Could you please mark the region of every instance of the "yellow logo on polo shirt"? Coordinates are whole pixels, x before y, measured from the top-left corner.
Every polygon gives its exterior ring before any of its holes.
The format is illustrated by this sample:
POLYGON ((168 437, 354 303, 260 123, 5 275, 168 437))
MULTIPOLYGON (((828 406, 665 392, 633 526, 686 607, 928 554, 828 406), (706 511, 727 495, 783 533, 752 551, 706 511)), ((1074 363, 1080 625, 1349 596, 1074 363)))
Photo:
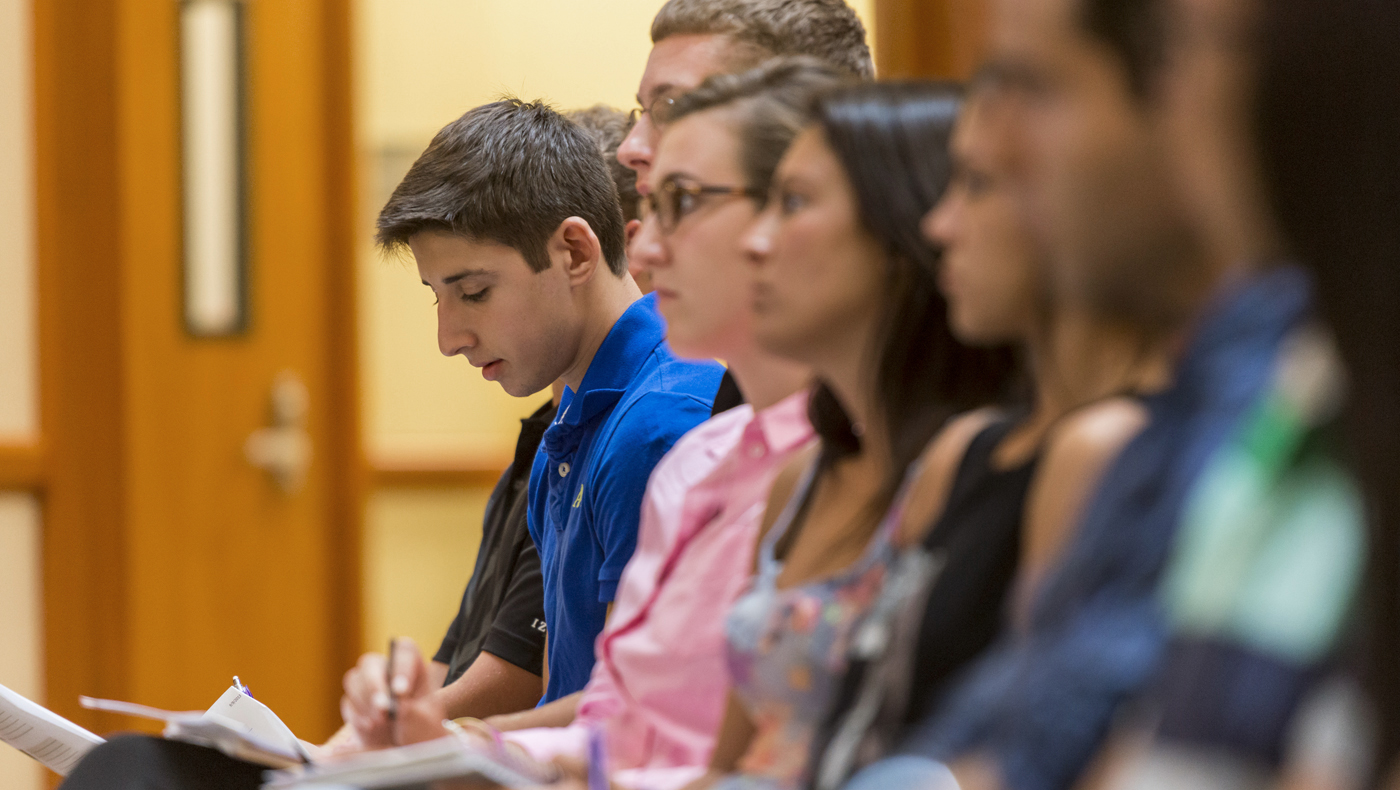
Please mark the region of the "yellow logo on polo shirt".
POLYGON ((579 488, 578 493, 572 507, 576 508, 580 507, 582 501, 583 491, 583 485, 581 484, 579 488))

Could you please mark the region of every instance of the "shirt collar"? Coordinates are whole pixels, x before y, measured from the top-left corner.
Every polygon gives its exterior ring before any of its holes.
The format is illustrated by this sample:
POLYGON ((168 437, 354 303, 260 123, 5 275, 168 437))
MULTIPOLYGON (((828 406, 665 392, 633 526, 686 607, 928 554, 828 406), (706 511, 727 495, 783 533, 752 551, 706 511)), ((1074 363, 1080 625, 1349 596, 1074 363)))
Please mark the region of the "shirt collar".
POLYGON ((780 453, 787 452, 808 441, 814 435, 808 416, 808 404, 810 397, 810 392, 806 387, 773 405, 756 413, 753 419, 753 423, 761 433, 764 441, 770 451, 780 453))
POLYGON ((1255 348, 1272 349, 1282 337, 1311 311, 1313 291, 1310 275, 1298 265, 1279 264, 1249 277, 1232 283, 1214 297, 1201 319, 1179 368, 1178 383, 1189 388, 1197 381, 1213 388, 1211 382, 1228 381, 1235 377, 1238 360, 1234 353, 1255 348))
POLYGON ((555 406, 551 401, 546 401, 533 414, 521 420, 522 427, 517 442, 512 470, 512 475, 517 478, 523 473, 527 473, 545 432, 554 418, 555 406))
POLYGON ((556 424, 575 426, 587 423, 603 411, 617 403, 655 349, 664 341, 665 325, 655 306, 655 294, 649 294, 634 302, 615 323, 593 357, 577 393, 566 388, 556 424))

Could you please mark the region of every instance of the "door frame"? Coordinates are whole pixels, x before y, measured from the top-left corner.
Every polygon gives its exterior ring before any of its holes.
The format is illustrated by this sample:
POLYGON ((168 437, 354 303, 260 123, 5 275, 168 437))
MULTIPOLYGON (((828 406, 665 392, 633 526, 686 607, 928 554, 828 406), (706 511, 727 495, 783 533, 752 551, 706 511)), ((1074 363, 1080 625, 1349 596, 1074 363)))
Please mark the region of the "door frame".
POLYGON ((876 54, 877 73, 881 78, 963 80, 971 78, 983 55, 987 32, 988 4, 985 0, 875 0, 876 54))

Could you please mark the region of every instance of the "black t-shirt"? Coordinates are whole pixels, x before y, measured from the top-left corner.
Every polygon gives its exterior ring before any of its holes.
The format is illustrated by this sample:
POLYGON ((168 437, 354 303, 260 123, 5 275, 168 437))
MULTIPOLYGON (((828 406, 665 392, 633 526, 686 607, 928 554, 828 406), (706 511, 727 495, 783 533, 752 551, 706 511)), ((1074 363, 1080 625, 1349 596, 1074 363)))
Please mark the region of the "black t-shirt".
POLYGON ((462 598, 461 607, 433 660, 449 665, 445 686, 457 681, 483 650, 537 675, 542 675, 546 631, 540 561, 527 527, 528 484, 532 462, 544 432, 555 416, 555 405, 548 403, 523 421, 512 465, 500 477, 489 499, 483 520, 483 535, 473 572, 462 598))
POLYGON ((722 377, 717 393, 713 402, 712 417, 745 403, 745 399, 730 371, 726 370, 722 377))

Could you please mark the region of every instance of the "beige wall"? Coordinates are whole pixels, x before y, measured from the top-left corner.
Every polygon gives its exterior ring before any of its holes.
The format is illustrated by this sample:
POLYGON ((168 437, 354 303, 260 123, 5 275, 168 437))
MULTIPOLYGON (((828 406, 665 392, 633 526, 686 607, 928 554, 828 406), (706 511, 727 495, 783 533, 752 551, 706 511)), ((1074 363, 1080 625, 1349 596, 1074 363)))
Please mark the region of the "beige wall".
POLYGON ((0 240, 0 352, 0 442, 30 440, 38 428, 35 386, 36 363, 34 325, 35 292, 33 266, 33 184, 28 2, 24 0, 0 0, 0 240))
MULTIPOLYGON (((364 202, 360 261, 362 364, 366 451, 372 462, 384 466, 443 466, 499 469, 509 462, 519 422, 544 398, 511 399, 459 358, 446 359, 437 352, 432 295, 419 281, 410 259, 386 261, 370 247, 374 216, 404 172, 439 128, 469 109, 508 92, 527 99, 546 98, 562 109, 602 102, 629 109, 650 47, 648 27, 662 0, 360 0, 357 9, 358 129, 364 202)), ((364 555, 365 647, 380 651, 391 634, 414 636, 431 652, 451 618, 474 561, 487 490, 408 490, 375 492, 366 513, 364 555)), ((873 0, 859 0, 854 6, 873 31, 873 0)))
POLYGON ((430 657, 456 613, 466 581, 471 572, 481 537, 481 516, 489 490, 393 490, 374 493, 367 508, 364 547, 365 609, 363 631, 367 649, 382 651, 392 636, 413 637, 430 657))
MULTIPOLYGON (((0 491, 0 603, 0 684, 37 701, 43 701, 41 654, 39 648, 42 609, 39 572, 40 548, 39 509, 33 496, 0 491)), ((5 745, 0 745, 0 786, 9 790, 38 790, 47 771, 28 756, 5 745)))
MULTIPOLYGON (((34 289, 30 26, 28 0, 0 0, 0 240, 0 370, 0 444, 31 441, 37 432, 36 351, 34 316, 36 297, 34 289)), ((39 508, 31 495, 0 491, 0 622, 0 684, 42 702, 41 597, 39 578, 39 508)), ((27 790, 42 788, 44 771, 40 765, 18 751, 0 745, 0 787, 27 790)))

